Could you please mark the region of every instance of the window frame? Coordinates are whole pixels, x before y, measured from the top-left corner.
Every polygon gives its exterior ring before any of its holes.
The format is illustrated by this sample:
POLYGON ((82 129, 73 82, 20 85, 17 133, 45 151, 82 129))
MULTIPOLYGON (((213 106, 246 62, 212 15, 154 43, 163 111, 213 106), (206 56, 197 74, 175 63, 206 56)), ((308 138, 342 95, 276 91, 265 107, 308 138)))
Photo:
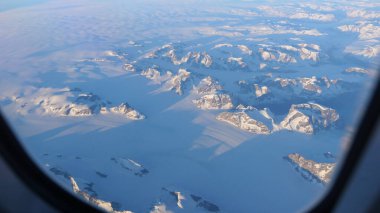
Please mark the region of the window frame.
POLYGON ((7 123, 1 112, 0 113, 0 156, 11 169, 32 192, 54 208, 59 211, 66 212, 104 212, 88 203, 66 190, 45 174, 39 166, 33 161, 7 123))

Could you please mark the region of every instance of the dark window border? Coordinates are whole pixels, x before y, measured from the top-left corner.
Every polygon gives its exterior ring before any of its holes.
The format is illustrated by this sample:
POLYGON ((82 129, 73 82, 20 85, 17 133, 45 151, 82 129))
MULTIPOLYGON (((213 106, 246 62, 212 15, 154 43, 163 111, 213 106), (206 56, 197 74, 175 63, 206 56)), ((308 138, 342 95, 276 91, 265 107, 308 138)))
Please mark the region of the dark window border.
POLYGON ((74 196, 60 186, 50 178, 36 165, 26 152, 0 112, 0 155, 15 173, 31 190, 37 194, 46 202, 50 204, 59 211, 66 212, 104 212, 97 208, 74 196))
POLYGON ((380 73, 380 68, 376 74, 377 74, 377 78, 373 88, 374 90, 366 104, 367 104, 366 110, 363 114, 355 133, 352 138, 351 145, 348 151, 343 159, 341 159, 343 163, 342 163, 330 189, 318 204, 307 211, 312 213, 317 212, 333 212, 339 203, 340 199, 345 192, 345 190, 348 186, 350 181, 353 177, 359 164, 360 160, 364 157, 366 148, 369 147, 371 140, 373 135, 376 130, 376 125, 379 121, 380 109, 380 76, 378 73, 380 73))
MULTIPOLYGON (((77 198, 61 187, 46 175, 33 161, 28 155, 0 112, 0 153, 2 157, 27 186, 58 210, 65 212, 103 212, 82 200, 77 198)), ((379 119, 380 110, 380 98, 375 98, 380 96, 380 79, 378 76, 372 96, 369 100, 367 109, 363 115, 353 139, 351 146, 345 157, 334 181, 330 189, 322 200, 307 212, 332 212, 336 207, 345 189, 348 185, 360 160, 364 154, 365 148, 369 145, 371 137, 376 128, 376 124, 379 119)))

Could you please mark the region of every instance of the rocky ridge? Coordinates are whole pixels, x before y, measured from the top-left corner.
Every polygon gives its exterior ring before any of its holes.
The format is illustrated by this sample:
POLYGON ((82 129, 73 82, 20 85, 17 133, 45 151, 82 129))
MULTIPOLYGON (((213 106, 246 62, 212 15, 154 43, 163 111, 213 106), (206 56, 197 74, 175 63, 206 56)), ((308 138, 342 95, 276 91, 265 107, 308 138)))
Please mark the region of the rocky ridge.
POLYGON ((328 184, 331 180, 333 171, 335 167, 335 163, 319 163, 312 160, 310 160, 306 159, 299 154, 297 153, 293 153, 295 154, 289 154, 285 159, 292 163, 295 167, 298 172, 300 172, 303 177, 308 180, 313 181, 319 182, 323 184, 328 184))

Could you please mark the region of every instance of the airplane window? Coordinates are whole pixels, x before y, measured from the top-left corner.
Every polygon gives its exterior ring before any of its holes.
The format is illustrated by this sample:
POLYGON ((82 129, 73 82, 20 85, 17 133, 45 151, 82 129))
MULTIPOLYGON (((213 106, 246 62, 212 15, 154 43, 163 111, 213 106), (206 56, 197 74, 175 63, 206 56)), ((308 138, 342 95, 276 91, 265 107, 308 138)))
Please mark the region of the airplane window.
POLYGON ((187 0, 181 1, 159 0, 124 1, 119 0, 101 1, 79 0, 75 1, 49 0, 15 2, 7 0, 0 3, 0 103, 1 111, 32 158, 49 177, 77 196, 109 212, 295 212, 305 210, 317 201, 334 182, 334 170, 350 146, 350 139, 356 128, 378 76, 377 71, 380 52, 380 1, 315 1, 187 0))

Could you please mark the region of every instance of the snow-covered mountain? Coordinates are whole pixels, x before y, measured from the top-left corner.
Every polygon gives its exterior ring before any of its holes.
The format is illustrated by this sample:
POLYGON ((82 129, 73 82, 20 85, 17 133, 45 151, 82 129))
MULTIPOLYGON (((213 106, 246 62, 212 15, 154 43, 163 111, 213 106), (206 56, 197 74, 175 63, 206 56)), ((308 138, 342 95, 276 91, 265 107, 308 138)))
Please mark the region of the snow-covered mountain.
POLYGON ((118 211, 113 209, 112 204, 111 202, 104 201, 93 197, 87 193, 81 190, 73 177, 70 177, 70 181, 72 185, 73 192, 77 194, 85 200, 102 209, 108 212, 113 213, 133 213, 130 211, 125 210, 123 211, 118 211))
POLYGON ((72 89, 68 88, 40 88, 42 89, 37 89, 33 95, 26 97, 19 97, 13 98, 13 102, 17 107, 17 111, 22 114, 33 113, 44 115, 65 116, 74 117, 90 116, 98 114, 105 114, 109 113, 116 114, 131 120, 142 120, 146 117, 125 102, 115 107, 110 101, 104 100, 100 97, 92 93, 87 93, 77 88, 72 89))
POLYGON ((302 104, 292 105, 287 115, 284 119, 280 124, 280 127, 288 130, 300 132, 308 134, 311 134, 318 130, 328 128, 334 125, 334 124, 339 118, 339 114, 333 109, 322 106, 318 104, 312 103, 302 104))
POLYGON ((307 103, 303 104, 298 104, 292 105, 288 113, 281 122, 275 122, 279 116, 274 115, 267 107, 262 110, 259 110, 251 106, 250 107, 246 107, 239 105, 236 110, 229 112, 222 112, 217 116, 217 120, 223 121, 241 129, 257 134, 269 134, 276 131, 285 130, 294 131, 307 134, 313 134, 319 130, 331 128, 339 118, 339 114, 333 109, 325 107, 315 103, 307 103))
POLYGON ((330 182, 332 177, 334 167, 335 167, 336 163, 319 163, 312 160, 305 159, 304 157, 297 153, 293 153, 295 154, 290 154, 285 158, 294 165, 296 170, 307 180, 319 182, 323 184, 326 184, 330 182))
POLYGON ((286 101, 298 99, 311 100, 321 100, 338 96, 358 89, 361 86, 354 82, 348 82, 338 79, 331 79, 325 76, 319 78, 315 76, 298 78, 289 78, 264 76, 260 76, 252 80, 242 80, 235 82, 240 92, 235 95, 245 99, 249 103, 255 103, 259 102, 268 104, 279 103, 286 101))
POLYGON ((250 116, 245 112, 223 112, 217 116, 217 119, 221 121, 226 122, 241 129, 248 131, 255 134, 269 134, 270 132, 269 128, 263 123, 255 119, 250 116))

